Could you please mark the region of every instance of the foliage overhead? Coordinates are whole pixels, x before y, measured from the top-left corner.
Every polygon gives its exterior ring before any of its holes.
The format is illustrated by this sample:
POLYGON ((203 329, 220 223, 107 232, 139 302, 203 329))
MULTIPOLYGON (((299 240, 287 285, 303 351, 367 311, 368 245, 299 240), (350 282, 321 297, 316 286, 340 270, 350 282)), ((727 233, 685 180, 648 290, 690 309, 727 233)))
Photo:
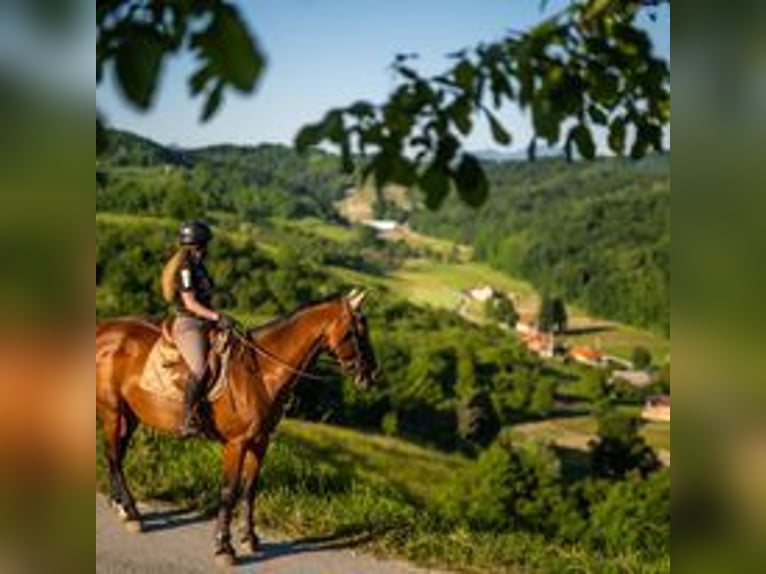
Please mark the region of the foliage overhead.
MULTIPOLYGON (((377 184, 395 183, 422 188, 429 208, 437 209, 454 188, 467 205, 482 206, 488 195, 489 181, 479 160, 463 149, 460 139, 471 134, 480 118, 487 122, 497 143, 507 147, 514 140, 501 119, 502 107, 510 103, 530 113, 535 134, 529 145, 529 158, 535 158, 539 140, 553 146, 562 143, 567 157, 595 158, 594 129, 607 130, 609 147, 617 154, 641 158, 651 150, 662 151, 665 126, 670 122, 670 70, 668 62, 654 55, 650 37, 638 24, 638 15, 670 0, 578 0, 526 33, 512 33, 506 39, 451 54, 455 64, 442 74, 425 78, 412 65, 413 55, 399 55, 393 65, 401 83, 382 106, 363 101, 329 111, 321 121, 303 128, 295 139, 300 150, 325 142, 341 150, 345 172, 355 171, 354 153, 367 157, 365 175, 374 175, 377 184)), ((125 97, 143 111, 151 107, 166 58, 186 52, 193 52, 199 64, 188 80, 191 93, 204 99, 202 121, 207 121, 220 109, 226 89, 249 93, 256 88, 266 61, 236 6, 225 0, 188 0, 181 2, 138 0, 104 0, 97 3, 97 85, 110 68, 125 97)))
POLYGON ((471 134, 481 117, 488 123, 496 143, 507 147, 514 141, 499 115, 504 105, 512 104, 531 114, 534 136, 528 146, 530 160, 536 158, 539 141, 552 146, 562 145, 569 161, 577 155, 590 161, 596 156, 595 129, 607 130, 609 148, 617 155, 640 159, 653 150, 663 152, 664 129, 670 121, 670 69, 667 61, 654 55, 650 36, 637 25, 641 11, 670 1, 659 0, 592 0, 572 2, 569 7, 525 33, 513 33, 503 40, 451 54, 455 64, 444 73, 431 77, 422 76, 411 64, 417 55, 398 55, 393 67, 401 82, 385 104, 377 105, 362 100, 348 107, 331 110, 320 122, 305 127, 295 139, 300 150, 325 142, 339 148, 347 171, 354 171, 353 152, 367 158, 364 174, 377 182, 419 187, 425 194, 428 207, 438 209, 453 187, 467 205, 481 206, 488 196, 489 181, 477 158, 463 149, 460 139, 471 134))
POLYGON ((265 58, 237 8, 227 0, 188 0, 176 2, 148 0, 98 0, 97 5, 97 84, 101 83, 108 70, 113 72, 117 84, 128 101, 144 112, 153 105, 163 67, 168 58, 186 52, 194 54, 197 66, 187 81, 191 94, 204 100, 201 118, 206 122, 220 109, 226 90, 232 89, 248 94, 255 89, 265 67, 265 58))

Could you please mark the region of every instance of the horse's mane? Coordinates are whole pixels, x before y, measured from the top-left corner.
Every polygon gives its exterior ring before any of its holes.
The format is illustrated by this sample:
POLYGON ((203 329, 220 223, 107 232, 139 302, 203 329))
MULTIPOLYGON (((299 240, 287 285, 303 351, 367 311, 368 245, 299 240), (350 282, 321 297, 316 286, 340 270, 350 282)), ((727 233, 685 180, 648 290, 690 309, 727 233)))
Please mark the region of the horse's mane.
POLYGON ((307 310, 329 303, 338 301, 343 297, 343 293, 335 293, 320 299, 306 302, 305 302, 287 315, 277 317, 261 325, 248 330, 249 334, 254 335, 262 332, 268 330, 285 325, 290 322, 295 320, 299 315, 307 310))

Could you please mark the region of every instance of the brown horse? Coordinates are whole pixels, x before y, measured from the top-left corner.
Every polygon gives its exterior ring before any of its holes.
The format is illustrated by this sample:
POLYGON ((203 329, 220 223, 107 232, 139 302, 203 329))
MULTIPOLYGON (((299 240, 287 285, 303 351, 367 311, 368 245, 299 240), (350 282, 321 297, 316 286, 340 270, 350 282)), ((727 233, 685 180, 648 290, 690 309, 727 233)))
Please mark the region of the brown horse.
MULTIPOLYGON (((361 311, 364 295, 355 291, 347 296, 341 296, 308 306, 283 319, 251 332, 236 343, 232 356, 228 388, 210 407, 210 424, 216 437, 223 445, 223 482, 215 541, 215 554, 223 563, 233 563, 235 555, 231 542, 231 522, 233 509, 243 487, 245 507, 245 532, 242 542, 252 553, 257 551, 259 543, 254 527, 254 506, 257 484, 271 436, 282 416, 285 404, 297 380, 304 376, 317 357, 324 351, 331 353, 362 388, 368 386, 375 380, 377 365, 370 341, 366 321, 361 311)), ((139 423, 176 435, 182 425, 183 407, 182 403, 148 393, 139 384, 147 358, 161 334, 159 327, 141 321, 128 319, 106 322, 96 327, 96 407, 104 435, 111 482, 112 503, 131 530, 141 531, 141 518, 125 480, 122 465, 130 441, 139 423)))

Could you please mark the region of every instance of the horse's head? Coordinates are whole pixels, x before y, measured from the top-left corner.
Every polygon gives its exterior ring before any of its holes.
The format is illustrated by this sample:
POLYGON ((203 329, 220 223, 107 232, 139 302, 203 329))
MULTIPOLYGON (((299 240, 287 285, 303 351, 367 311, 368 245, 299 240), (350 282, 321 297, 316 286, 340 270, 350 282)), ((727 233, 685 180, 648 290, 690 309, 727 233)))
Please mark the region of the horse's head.
POLYGON ((370 340, 367 321, 362 311, 362 306, 367 293, 355 290, 341 299, 341 310, 338 318, 328 329, 326 333, 327 348, 337 359, 345 371, 354 378, 357 385, 362 388, 367 388, 375 382, 378 374, 378 366, 370 340))

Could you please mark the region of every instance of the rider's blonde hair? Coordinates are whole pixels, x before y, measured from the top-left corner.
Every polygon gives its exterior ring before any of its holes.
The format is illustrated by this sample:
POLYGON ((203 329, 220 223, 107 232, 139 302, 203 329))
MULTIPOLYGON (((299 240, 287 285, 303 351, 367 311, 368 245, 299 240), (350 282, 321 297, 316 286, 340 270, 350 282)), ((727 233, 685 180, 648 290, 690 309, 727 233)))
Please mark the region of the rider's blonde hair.
POLYGON ((192 248, 188 246, 181 246, 166 264, 163 270, 161 284, 163 297, 168 304, 174 302, 178 292, 178 284, 177 277, 179 269, 185 264, 191 253, 192 248))

